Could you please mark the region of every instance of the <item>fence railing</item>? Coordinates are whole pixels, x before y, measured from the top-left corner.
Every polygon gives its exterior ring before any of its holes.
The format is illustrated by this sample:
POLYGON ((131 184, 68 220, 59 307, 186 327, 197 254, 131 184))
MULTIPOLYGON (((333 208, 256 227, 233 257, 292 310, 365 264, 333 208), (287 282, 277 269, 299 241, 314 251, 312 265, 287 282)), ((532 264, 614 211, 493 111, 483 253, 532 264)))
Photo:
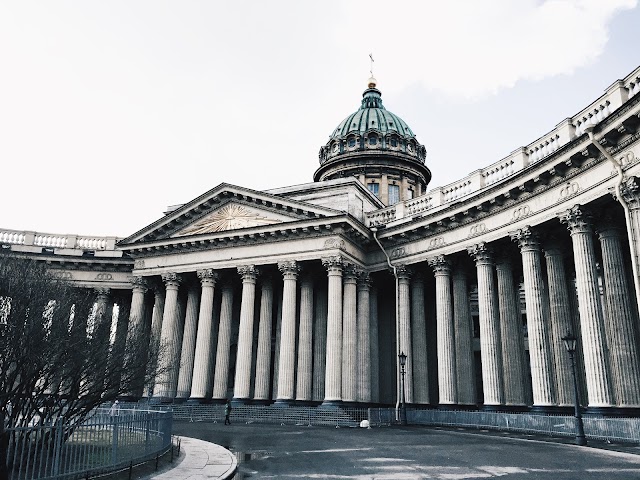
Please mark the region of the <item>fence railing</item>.
MULTIPOLYGON (((576 435, 576 420, 573 416, 559 415, 545 415, 499 412, 443 410, 429 409, 411 409, 407 410, 407 420, 409 424, 441 426, 454 426, 526 433, 534 433, 552 436, 569 437, 576 435)), ((604 440, 640 443, 640 418, 622 418, 600 417, 587 415, 583 417, 585 434, 587 438, 604 440)))
POLYGON ((73 427, 58 421, 50 425, 8 429, 9 439, 7 465, 10 480, 62 479, 87 478, 148 460, 167 451, 171 446, 172 420, 172 412, 140 410, 120 410, 117 415, 109 415, 108 409, 98 409, 92 417, 81 424, 73 427))
MULTIPOLYGON (((314 426, 319 425, 341 427, 358 427, 363 420, 369 420, 368 408, 332 408, 297 406, 272 406, 248 405, 246 406, 234 406, 231 411, 230 418, 231 422, 256 423, 265 423, 289 425, 305 425, 314 426)), ((174 405, 172 409, 175 420, 184 420, 196 422, 205 421, 220 422, 224 420, 224 405, 174 405)))

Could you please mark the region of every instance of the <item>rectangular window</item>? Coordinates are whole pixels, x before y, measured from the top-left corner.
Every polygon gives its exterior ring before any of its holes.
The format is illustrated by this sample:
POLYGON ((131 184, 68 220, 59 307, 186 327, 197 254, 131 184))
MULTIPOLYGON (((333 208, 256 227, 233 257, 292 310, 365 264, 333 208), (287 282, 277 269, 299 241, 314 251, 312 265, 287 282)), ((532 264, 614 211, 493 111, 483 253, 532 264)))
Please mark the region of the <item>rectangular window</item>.
POLYGON ((370 192, 377 196, 379 196, 379 184, 375 183, 368 183, 367 186, 370 192))
POLYGON ((392 205, 397 203, 401 200, 399 195, 400 191, 400 187, 397 185, 388 185, 388 201, 389 205, 392 205))
POLYGON ((412 189, 408 189, 407 192, 407 199, 413 199, 414 197, 414 191, 412 189))

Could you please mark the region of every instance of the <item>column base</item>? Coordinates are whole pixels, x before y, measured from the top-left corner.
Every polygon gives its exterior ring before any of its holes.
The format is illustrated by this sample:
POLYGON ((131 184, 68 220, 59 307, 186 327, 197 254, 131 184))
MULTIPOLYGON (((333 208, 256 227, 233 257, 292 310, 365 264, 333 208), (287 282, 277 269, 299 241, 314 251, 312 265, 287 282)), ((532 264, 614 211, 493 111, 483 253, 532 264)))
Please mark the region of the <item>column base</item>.
POLYGON ((217 399, 212 399, 211 398, 210 403, 220 405, 220 404, 224 404, 228 401, 227 400, 226 398, 221 399, 219 398, 215 398, 217 399))
POLYGON ((136 403, 142 398, 134 395, 122 395, 117 397, 117 399, 120 403, 124 402, 131 403, 136 403))
POLYGON ((326 408, 333 409, 338 408, 343 406, 343 402, 340 400, 325 400, 320 404, 318 408, 326 408))
POLYGON ((185 403, 188 399, 189 398, 183 397, 176 397, 173 401, 173 403, 177 404, 181 404, 185 403))
POLYGON ((189 405, 199 405, 204 404, 211 403, 211 399, 193 397, 188 399, 187 398, 186 404, 189 405))
POLYGON ((152 404, 168 404, 173 403, 173 399, 172 397, 158 396, 157 397, 153 397, 151 398, 149 403, 152 404))
POLYGON ((273 406, 280 407, 287 407, 292 406, 295 404, 295 400, 291 399, 276 399, 275 404, 274 402, 273 406))
POLYGON ((234 406, 241 406, 248 405, 252 403, 252 400, 249 398, 237 398, 235 397, 231 399, 231 404, 234 406))
POLYGON ((251 404, 256 405, 264 405, 262 406, 271 405, 273 402, 273 400, 269 399, 253 399, 251 402, 251 404))
POLYGON ((480 408, 481 411, 494 412, 500 412, 504 410, 506 406, 502 405, 496 405, 492 404, 486 405, 488 404, 482 404, 480 408))
MULTIPOLYGON (((528 412, 535 415, 571 415, 573 411, 571 407, 552 405, 535 405, 528 407, 528 412)), ((527 411, 525 406, 523 411, 527 411)))
MULTIPOLYGON (((590 406, 582 409, 583 415, 598 417, 640 417, 640 407, 619 407, 615 406, 607 407, 592 407, 590 406)), ((571 415, 574 411, 573 407, 571 409, 571 415)))
POLYGON ((296 406, 307 407, 312 407, 317 406, 317 402, 315 402, 311 400, 301 400, 297 399, 294 401, 294 405, 296 406))

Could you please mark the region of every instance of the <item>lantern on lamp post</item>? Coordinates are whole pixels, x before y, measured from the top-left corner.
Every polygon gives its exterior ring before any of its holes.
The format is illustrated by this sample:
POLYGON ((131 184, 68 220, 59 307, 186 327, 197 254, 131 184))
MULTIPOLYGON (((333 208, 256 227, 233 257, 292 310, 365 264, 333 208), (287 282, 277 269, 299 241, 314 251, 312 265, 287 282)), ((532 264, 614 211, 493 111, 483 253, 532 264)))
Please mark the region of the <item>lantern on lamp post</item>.
POLYGON ((407 425, 406 411, 405 394, 405 377, 406 369, 405 371, 407 356, 402 351, 398 356, 400 366, 401 382, 400 410, 400 421, 401 425, 407 425))
POLYGON ((575 354, 576 352, 577 338, 570 332, 568 332, 562 339, 566 349, 570 356, 574 389, 574 415, 576 419, 577 427, 575 443, 578 445, 586 446, 587 442, 584 431, 583 421, 580 406, 580 400, 578 386, 578 378, 576 372, 575 354))

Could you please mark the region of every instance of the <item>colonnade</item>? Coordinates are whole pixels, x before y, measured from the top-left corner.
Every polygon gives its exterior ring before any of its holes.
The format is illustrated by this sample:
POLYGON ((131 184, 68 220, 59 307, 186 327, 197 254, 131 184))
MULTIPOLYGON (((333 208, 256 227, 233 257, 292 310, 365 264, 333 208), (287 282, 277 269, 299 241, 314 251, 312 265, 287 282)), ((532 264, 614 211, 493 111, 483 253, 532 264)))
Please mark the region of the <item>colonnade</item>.
MULTIPOLYGON (((242 403, 387 404, 395 399, 397 378, 381 378, 380 361, 394 361, 400 351, 407 355, 405 398, 409 404, 460 407, 481 403, 487 408, 555 408, 574 404, 569 359, 560 338, 572 331, 580 340, 579 364, 589 407, 640 407, 640 377, 638 317, 623 225, 603 215, 596 223, 585 206, 577 205, 557 215, 555 226, 523 227, 494 242, 479 241, 460 251, 413 264, 395 264, 397 290, 380 292, 378 280, 388 273, 372 273, 338 255, 319 259, 310 268, 311 262, 284 261, 274 265, 246 265, 221 271, 203 269, 190 273, 162 273, 162 287, 154 290, 152 304, 146 292, 153 280, 136 276, 132 286, 130 323, 150 318, 152 336, 164 351, 152 395, 158 400, 203 402, 231 397, 242 403), (380 336, 380 320, 395 329, 394 335, 380 336), (518 257, 502 247, 508 240, 518 257), (387 311, 385 319, 378 318, 381 305, 387 311), (566 228, 563 245, 557 231, 566 228), (391 304, 397 313, 389 316, 391 304), (479 333, 474 337, 474 319, 479 333), (570 241, 572 256, 565 246, 570 241)), ((391 276, 380 283, 388 286, 391 276)))

